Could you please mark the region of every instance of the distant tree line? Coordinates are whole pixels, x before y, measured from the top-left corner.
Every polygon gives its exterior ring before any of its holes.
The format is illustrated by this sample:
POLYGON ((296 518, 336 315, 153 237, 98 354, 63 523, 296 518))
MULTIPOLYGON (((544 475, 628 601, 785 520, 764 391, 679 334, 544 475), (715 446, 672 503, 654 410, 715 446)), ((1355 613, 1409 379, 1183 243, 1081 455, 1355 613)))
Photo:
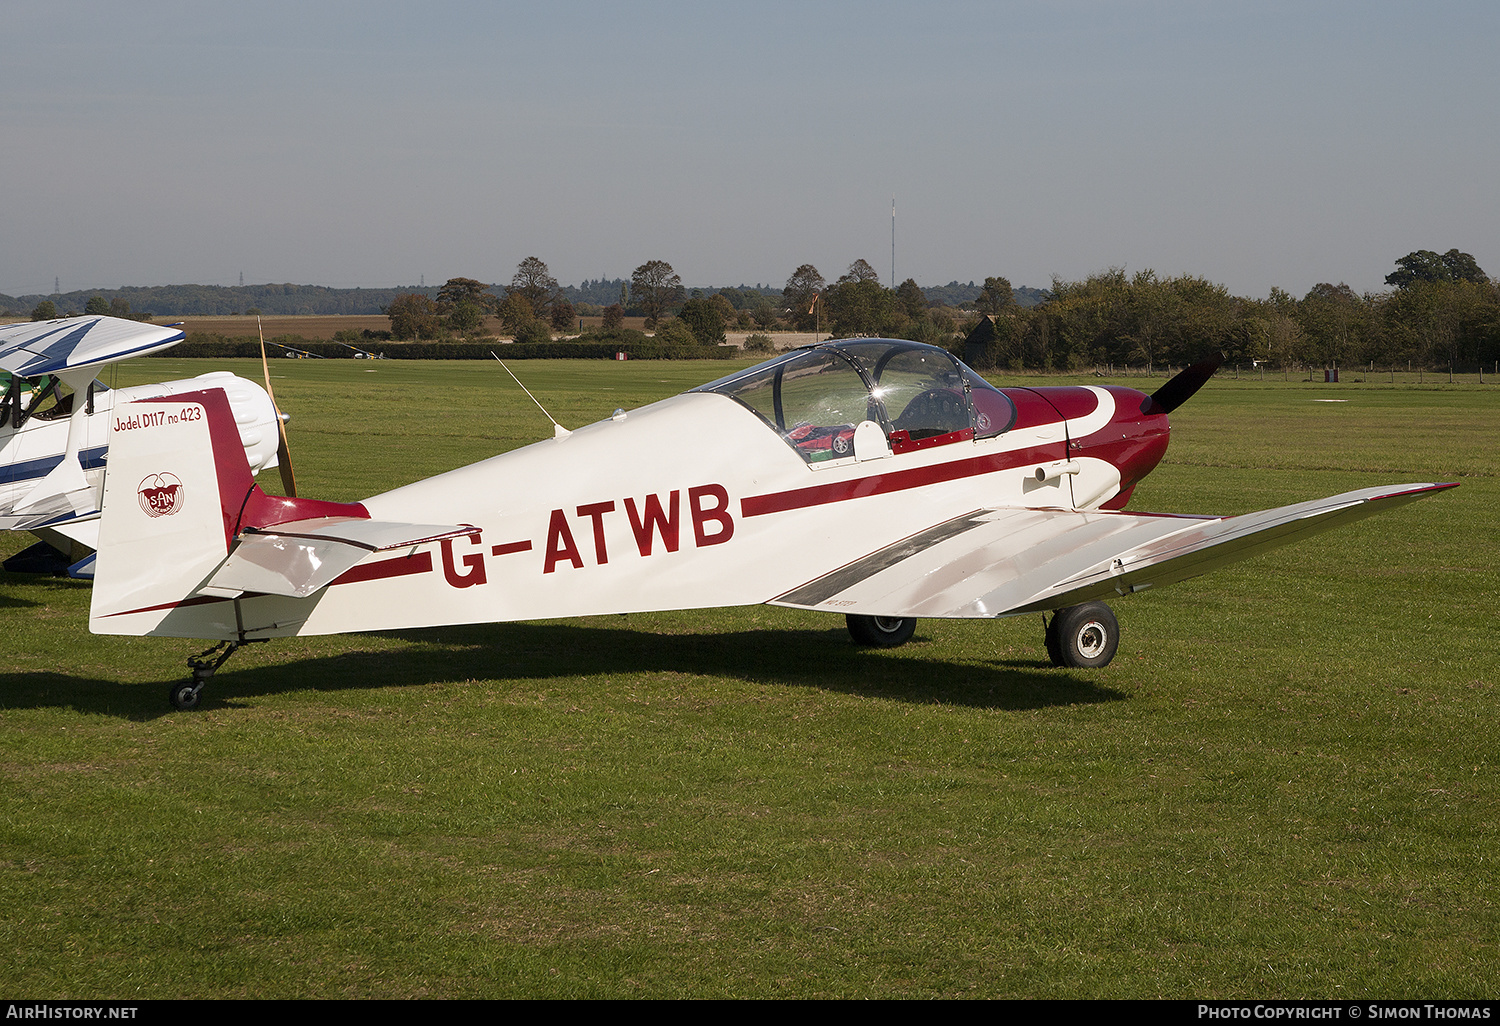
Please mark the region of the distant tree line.
POLYGON ((389 317, 392 337, 403 341, 483 338, 491 317, 519 343, 551 343, 555 337, 619 333, 627 316, 641 317, 660 344, 709 347, 723 343, 728 330, 817 332, 821 337, 876 336, 906 338, 951 348, 982 369, 1063 370, 1108 365, 1144 367, 1182 365, 1214 352, 1232 360, 1278 367, 1348 366, 1473 368, 1500 362, 1500 289, 1470 255, 1453 249, 1445 253, 1419 249, 1397 260, 1383 292, 1359 294, 1345 284, 1320 283, 1299 299, 1278 288, 1263 300, 1231 296, 1225 287, 1190 274, 1164 278, 1149 269, 1130 274, 1117 267, 1078 281, 1054 279, 1049 290, 1014 289, 1004 276, 923 289, 912 278, 887 288, 869 261, 858 259, 831 283, 811 264, 798 265, 779 290, 765 285, 687 290, 671 264, 654 258, 639 265, 628 279, 602 279, 561 287, 543 260, 527 256, 505 286, 456 277, 436 289, 334 290, 311 286, 171 287, 49 297, 0 297, 0 305, 42 319, 84 310, 127 316, 149 315, 161 309, 132 305, 131 294, 236 297, 223 312, 244 312, 252 294, 267 314, 329 294, 361 294, 360 304, 380 297, 377 309, 389 317), (580 329, 580 316, 598 320, 599 325, 580 329))
MULTIPOLYGON (((1344 284, 1320 283, 1300 299, 1276 288, 1266 300, 1234 297, 1221 285, 1190 275, 1163 277, 1150 270, 1111 269, 1078 281, 1055 280, 1040 302, 1023 303, 1006 277, 988 277, 956 305, 934 300, 911 279, 886 288, 870 262, 859 258, 831 283, 811 264, 798 265, 776 297, 764 288, 686 291, 670 263, 653 259, 638 266, 628 281, 613 282, 616 301, 598 310, 604 331, 616 331, 627 314, 640 315, 659 340, 672 345, 722 344, 730 327, 760 331, 789 329, 831 337, 870 336, 905 338, 951 348, 981 369, 1063 370, 1110 365, 1147 368, 1185 364, 1215 353, 1232 360, 1281 368, 1294 366, 1471 367, 1500 360, 1500 289, 1467 253, 1419 250, 1397 260, 1385 292, 1360 295, 1344 284)), ((537 343, 574 330, 577 311, 541 260, 531 256, 519 265, 510 284, 499 291, 471 279, 452 279, 432 298, 413 293, 399 298, 389 309, 395 338, 469 337, 481 328, 484 312, 496 314, 518 341, 537 343)))
POLYGON ((1075 282, 1054 280, 1048 302, 1026 310, 1004 302, 983 312, 993 314, 982 346, 969 346, 968 355, 981 369, 1072 369, 1109 364, 1154 367, 1165 364, 1181 365, 1215 353, 1235 361, 1279 368, 1360 366, 1476 368, 1500 361, 1500 284, 1490 280, 1469 255, 1452 250, 1444 255, 1420 250, 1401 258, 1386 281, 1391 291, 1359 294, 1345 284, 1318 283, 1301 299, 1275 288, 1267 299, 1234 298, 1224 287, 1194 276, 1162 277, 1149 269, 1130 275, 1116 268, 1075 282))
POLYGON ((137 316, 228 316, 258 313, 269 315, 344 315, 377 314, 400 293, 422 291, 435 295, 436 289, 399 288, 383 289, 337 288, 286 283, 238 286, 178 285, 157 286, 135 286, 101 290, 79 290, 48 295, 0 296, 0 311, 25 314, 44 302, 51 302, 59 317, 84 313, 87 303, 98 296, 108 303, 127 302, 137 316))

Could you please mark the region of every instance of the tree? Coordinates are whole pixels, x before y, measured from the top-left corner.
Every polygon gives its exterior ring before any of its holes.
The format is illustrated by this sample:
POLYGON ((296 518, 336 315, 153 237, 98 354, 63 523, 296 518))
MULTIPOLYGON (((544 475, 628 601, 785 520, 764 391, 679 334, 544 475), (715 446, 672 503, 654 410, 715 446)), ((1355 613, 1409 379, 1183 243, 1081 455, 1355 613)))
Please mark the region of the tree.
POLYGON ((442 311, 449 314, 460 304, 467 301, 475 305, 481 312, 494 308, 496 298, 488 292, 491 286, 473 279, 457 277, 449 279, 439 291, 437 297, 437 304, 442 311))
POLYGON ((1326 367, 1350 361, 1361 362, 1362 353, 1352 351, 1351 339, 1355 324, 1364 312, 1362 299, 1347 285, 1341 282, 1336 286, 1330 283, 1319 283, 1312 288, 1299 305, 1296 316, 1307 344, 1302 355, 1311 362, 1320 362, 1326 367))
POLYGON ((692 346, 698 344, 698 340, 689 325, 679 318, 671 318, 662 323, 656 332, 655 337, 657 341, 673 345, 686 346, 692 346))
POLYGON ((927 301, 925 295, 914 279, 908 278, 897 288, 896 295, 897 303, 900 309, 907 317, 915 319, 925 316, 927 309, 927 301))
POLYGON ((399 340, 428 339, 437 338, 441 322, 438 306, 430 297, 420 293, 408 293, 399 296, 390 303, 386 311, 391 324, 392 337, 399 340))
POLYGON ((519 327, 514 336, 514 341, 518 343, 547 343, 553 341, 546 325, 540 318, 531 318, 519 327))
POLYGON ((632 275, 630 287, 633 300, 644 312, 646 329, 653 329, 667 310, 681 298, 683 291, 681 280, 669 263, 659 260, 652 260, 637 267, 632 275))
POLYGON ((726 325, 735 321, 738 315, 738 308, 719 292, 707 300, 719 311, 721 317, 726 325))
POLYGON ((980 314, 997 315, 1015 306, 1014 293, 1010 282, 1005 277, 987 277, 979 296, 975 302, 975 308, 980 314))
POLYGON ((530 322, 538 319, 529 300, 523 293, 509 293, 501 303, 498 311, 504 330, 514 333, 530 322))
POLYGON ((624 316, 624 306, 617 303, 605 307, 602 313, 602 327, 607 330, 612 330, 622 328, 624 316))
POLYGON ((1450 282, 1465 281, 1483 284, 1489 280, 1472 256, 1455 248, 1441 255, 1433 251, 1421 250, 1410 253, 1396 261, 1398 270, 1385 277, 1386 284, 1404 289, 1421 282, 1450 282))
POLYGON ((783 297, 793 325, 803 330, 815 328, 816 320, 812 306, 826 285, 825 280, 812 264, 803 264, 798 267, 788 279, 783 290, 783 297))
POLYGON ((462 337, 470 337, 478 333, 483 325, 484 311, 477 302, 466 297, 455 304, 447 315, 448 328, 462 337))
POLYGON ((1500 337, 1500 291, 1488 283, 1455 281, 1451 282, 1419 282, 1391 294, 1383 304, 1382 312, 1386 327, 1390 351, 1385 354, 1388 359, 1404 357, 1425 364, 1446 359, 1450 366, 1495 359, 1495 343, 1500 337))
POLYGON ((856 282, 874 282, 878 284, 879 278, 878 274, 872 266, 865 260, 861 258, 852 263, 844 275, 839 279, 839 283, 856 282))
POLYGON ((110 311, 110 303, 101 295, 95 295, 88 300, 85 306, 85 314, 90 315, 108 315, 110 311))
POLYGON ((768 298, 761 296, 753 304, 750 311, 750 316, 756 326, 764 330, 768 330, 776 324, 777 318, 776 308, 768 298))
POLYGON ((717 304, 706 298, 693 298, 685 303, 679 315, 680 320, 688 326, 697 342, 703 345, 719 345, 726 341, 723 315, 717 304))
POLYGON ((31 314, 31 321, 42 321, 56 319, 58 315, 56 309, 55 304, 50 300, 44 300, 36 305, 31 314))
POLYGON ((851 280, 847 275, 824 293, 825 323, 830 334, 841 337, 886 335, 890 333, 895 312, 895 293, 880 286, 875 280, 851 280))
POLYGON ((517 269, 507 290, 507 296, 521 295, 530 303, 534 316, 541 317, 560 289, 556 279, 551 275, 547 263, 534 256, 529 256, 518 264, 517 269))
POLYGON ((573 329, 576 318, 573 306, 565 297, 558 295, 552 302, 550 314, 550 322, 553 329, 559 332, 567 332, 573 329))

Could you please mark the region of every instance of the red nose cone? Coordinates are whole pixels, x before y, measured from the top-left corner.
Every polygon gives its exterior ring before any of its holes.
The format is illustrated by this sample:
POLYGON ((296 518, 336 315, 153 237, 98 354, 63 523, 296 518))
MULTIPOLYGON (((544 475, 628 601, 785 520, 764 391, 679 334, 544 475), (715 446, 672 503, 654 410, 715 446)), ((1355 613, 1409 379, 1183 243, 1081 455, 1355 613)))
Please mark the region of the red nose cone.
POLYGON ((1076 455, 1106 460, 1118 468, 1121 477, 1120 500, 1106 503, 1107 508, 1121 508, 1128 497, 1129 491, 1156 467, 1167 451, 1170 430, 1166 413, 1142 411, 1153 408, 1147 395, 1130 388, 1111 386, 1106 389, 1114 397, 1115 413, 1106 426, 1088 437, 1076 440, 1080 444, 1072 451, 1076 455))

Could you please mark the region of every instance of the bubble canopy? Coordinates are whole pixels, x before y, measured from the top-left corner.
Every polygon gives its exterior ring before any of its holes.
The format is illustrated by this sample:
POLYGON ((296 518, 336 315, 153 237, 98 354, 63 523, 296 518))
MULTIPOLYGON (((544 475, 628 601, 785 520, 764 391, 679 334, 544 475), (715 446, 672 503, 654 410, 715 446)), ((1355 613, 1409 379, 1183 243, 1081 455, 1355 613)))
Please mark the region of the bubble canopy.
POLYGON ((754 412, 810 464, 854 457, 854 432, 865 421, 880 427, 893 453, 991 437, 1006 432, 1015 420, 1015 407, 1007 397, 943 349, 911 341, 883 339, 855 339, 824 342, 792 350, 771 360, 691 390, 725 395, 754 412))

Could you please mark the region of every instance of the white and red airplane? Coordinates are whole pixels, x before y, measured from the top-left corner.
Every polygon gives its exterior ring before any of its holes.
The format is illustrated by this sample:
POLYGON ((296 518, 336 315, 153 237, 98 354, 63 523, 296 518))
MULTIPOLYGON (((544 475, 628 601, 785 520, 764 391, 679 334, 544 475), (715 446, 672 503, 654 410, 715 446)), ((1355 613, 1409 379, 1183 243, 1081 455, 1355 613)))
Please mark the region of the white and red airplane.
POLYGON ((1046 647, 1055 664, 1102 667, 1115 655, 1119 627, 1102 599, 1181 580, 1334 526, 1453 487, 1432 483, 1379 487, 1228 519, 1127 512, 1122 507, 1168 448, 1168 414, 1212 376, 1214 363, 1190 367, 1150 396, 1122 387, 994 388, 942 349, 905 341, 856 339, 807 346, 666 400, 437 476, 350 504, 269 497, 253 483, 226 399, 219 390, 139 399, 114 409, 90 626, 95 633, 212 638, 221 644, 190 661, 194 679, 171 687, 177 708, 195 707, 206 679, 241 644, 277 637, 681 608, 764 603, 845 614, 856 642, 884 647, 904 643, 919 617, 996 617, 1047 611, 1046 647))
POLYGON ((0 325, 0 520, 0 530, 30 531, 67 560, 74 576, 90 576, 91 551, 96 547, 99 513, 112 411, 119 405, 140 399, 217 387, 225 392, 250 472, 278 465, 278 421, 274 404, 260 385, 220 370, 194 378, 110 390, 96 379, 104 368, 130 358, 159 352, 184 340, 183 330, 102 315, 0 325))

